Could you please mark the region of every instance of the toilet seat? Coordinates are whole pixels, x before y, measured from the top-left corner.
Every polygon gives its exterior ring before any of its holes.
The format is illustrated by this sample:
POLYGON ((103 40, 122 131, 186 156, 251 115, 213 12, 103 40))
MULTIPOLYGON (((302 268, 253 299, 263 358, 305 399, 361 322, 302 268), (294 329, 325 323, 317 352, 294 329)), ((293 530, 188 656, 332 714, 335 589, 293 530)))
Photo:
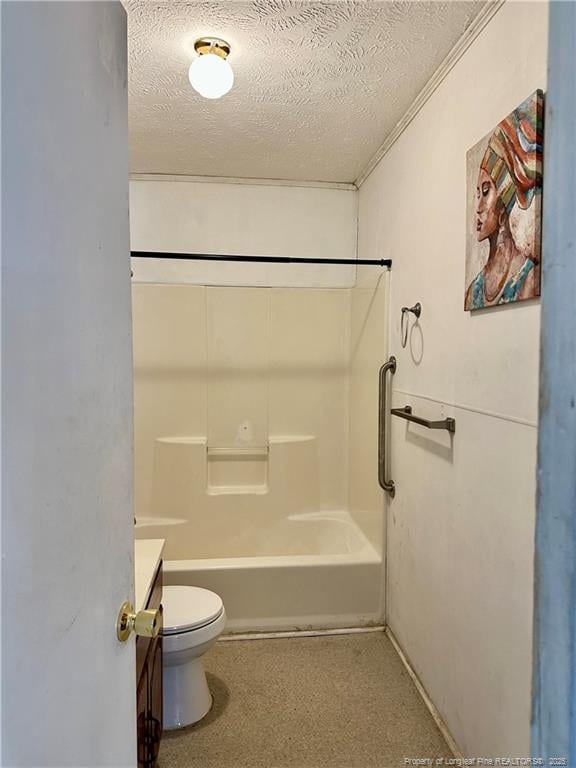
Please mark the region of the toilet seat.
POLYGON ((214 622, 223 614, 224 608, 221 598, 213 592, 199 587, 183 586, 165 586, 163 590, 162 602, 163 608, 163 622, 162 635, 167 636, 185 633, 200 629, 214 622))

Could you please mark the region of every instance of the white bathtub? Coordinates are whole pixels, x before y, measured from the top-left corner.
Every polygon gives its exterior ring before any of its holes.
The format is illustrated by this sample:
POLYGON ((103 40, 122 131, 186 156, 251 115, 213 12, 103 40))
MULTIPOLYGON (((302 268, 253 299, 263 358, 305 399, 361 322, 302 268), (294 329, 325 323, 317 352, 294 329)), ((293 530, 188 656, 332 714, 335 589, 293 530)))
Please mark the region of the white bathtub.
POLYGON ((247 451, 243 448, 209 451, 205 437, 159 437, 155 442, 154 462, 150 477, 149 503, 137 512, 136 537, 165 539, 165 583, 203 586, 222 595, 229 620, 228 631, 279 630, 359 626, 382 622, 382 558, 347 511, 317 511, 321 507, 317 464, 318 448, 316 439, 311 435, 271 436, 266 451, 247 451))
MULTIPOLYGON (((165 584, 179 584, 199 586, 214 590, 223 598, 228 618, 227 632, 329 628, 365 626, 382 623, 382 559, 346 511, 298 514, 279 521, 263 530, 259 543, 251 534, 251 546, 267 550, 270 554, 254 556, 165 561, 165 584)), ((149 529, 150 535, 157 535, 158 528, 149 529)))

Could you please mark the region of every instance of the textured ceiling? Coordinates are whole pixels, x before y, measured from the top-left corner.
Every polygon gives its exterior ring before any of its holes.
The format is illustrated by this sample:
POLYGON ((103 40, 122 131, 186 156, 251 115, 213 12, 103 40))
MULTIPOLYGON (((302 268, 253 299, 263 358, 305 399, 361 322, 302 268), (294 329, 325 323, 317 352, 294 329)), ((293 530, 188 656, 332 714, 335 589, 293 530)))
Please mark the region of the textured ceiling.
POLYGON ((482 6, 484 2, 453 2, 345 0, 322 1, 269 0, 194 2, 156 2, 125 0, 129 27, 129 73, 131 172, 353 182, 482 6), (222 37, 232 44, 231 62, 236 78, 233 90, 219 101, 204 100, 189 86, 187 74, 196 38, 206 35, 222 37))

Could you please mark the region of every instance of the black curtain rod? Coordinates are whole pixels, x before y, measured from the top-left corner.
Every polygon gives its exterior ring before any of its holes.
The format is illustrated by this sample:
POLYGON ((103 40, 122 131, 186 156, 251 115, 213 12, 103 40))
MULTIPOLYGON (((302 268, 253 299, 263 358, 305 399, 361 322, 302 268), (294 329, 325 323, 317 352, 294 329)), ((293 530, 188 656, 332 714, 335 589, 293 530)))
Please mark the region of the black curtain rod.
POLYGON ((131 257, 138 258, 217 261, 268 263, 282 263, 291 264, 295 263, 306 264, 336 264, 365 265, 385 267, 392 267, 392 259, 371 260, 367 259, 324 259, 289 257, 236 255, 214 255, 194 253, 171 253, 161 252, 131 251, 131 257))

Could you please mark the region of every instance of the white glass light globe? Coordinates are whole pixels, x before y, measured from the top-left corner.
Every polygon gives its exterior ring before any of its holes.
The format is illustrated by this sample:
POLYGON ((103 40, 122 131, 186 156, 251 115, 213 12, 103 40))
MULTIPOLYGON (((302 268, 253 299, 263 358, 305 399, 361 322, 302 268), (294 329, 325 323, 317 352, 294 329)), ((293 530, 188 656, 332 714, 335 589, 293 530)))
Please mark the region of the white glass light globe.
POLYGON ((210 99, 216 99, 221 97, 227 93, 232 87, 234 80, 234 73, 228 61, 213 53, 207 53, 196 58, 192 63, 189 70, 189 79, 193 88, 204 97, 210 99))

